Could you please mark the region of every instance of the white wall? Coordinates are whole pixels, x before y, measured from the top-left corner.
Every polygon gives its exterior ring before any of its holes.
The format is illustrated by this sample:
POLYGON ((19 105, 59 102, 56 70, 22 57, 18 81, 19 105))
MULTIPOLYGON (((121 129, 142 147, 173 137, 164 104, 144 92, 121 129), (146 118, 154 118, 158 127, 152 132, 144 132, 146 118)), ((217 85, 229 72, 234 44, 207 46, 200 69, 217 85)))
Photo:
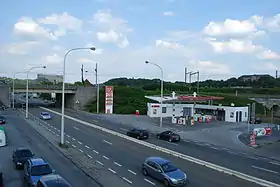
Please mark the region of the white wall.
MULTIPOLYGON (((197 104, 196 106, 195 104, 195 108, 206 109, 210 109, 215 110, 219 108, 225 110, 225 121, 232 122, 236 122, 236 111, 241 111, 242 113, 242 117, 241 121, 244 122, 248 121, 248 107, 235 107, 225 106, 205 105, 201 105, 197 104), (233 113, 233 117, 232 115, 233 113)), ((160 117, 160 107, 156 108, 153 108, 152 105, 156 105, 160 106, 160 104, 158 103, 147 103, 147 109, 148 107, 147 115, 150 117, 160 117), (157 113, 153 113, 153 110, 157 111, 155 112, 157 113)), ((184 115, 183 114, 183 109, 184 107, 188 107, 193 108, 193 104, 175 104, 175 115, 176 117, 184 115)), ((163 104, 163 107, 166 107, 166 113, 163 113, 163 117, 172 117, 173 111, 173 105, 171 104, 163 104)))

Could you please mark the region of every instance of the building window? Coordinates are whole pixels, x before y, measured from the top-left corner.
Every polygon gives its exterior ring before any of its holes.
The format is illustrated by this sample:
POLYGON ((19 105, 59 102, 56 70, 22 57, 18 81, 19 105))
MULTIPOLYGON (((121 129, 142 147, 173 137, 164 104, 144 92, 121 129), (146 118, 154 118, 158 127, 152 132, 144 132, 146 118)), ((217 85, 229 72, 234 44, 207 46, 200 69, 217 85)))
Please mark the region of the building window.
POLYGON ((153 114, 156 115, 157 113, 157 109, 153 109, 153 114))
POLYGON ((234 112, 231 112, 230 114, 230 118, 234 118, 234 112))
POLYGON ((167 109, 166 107, 162 107, 162 113, 166 113, 167 109))
POLYGON ((245 117, 247 117, 247 112, 245 112, 245 117))

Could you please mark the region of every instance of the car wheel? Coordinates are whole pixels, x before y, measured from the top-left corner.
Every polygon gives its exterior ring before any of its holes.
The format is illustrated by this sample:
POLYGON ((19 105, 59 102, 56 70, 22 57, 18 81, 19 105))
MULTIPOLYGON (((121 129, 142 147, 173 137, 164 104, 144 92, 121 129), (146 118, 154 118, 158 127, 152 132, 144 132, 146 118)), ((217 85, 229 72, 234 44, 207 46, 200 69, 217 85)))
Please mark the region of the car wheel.
POLYGON ((146 176, 148 175, 148 173, 146 169, 144 167, 142 170, 143 175, 146 176))
POLYGON ((169 186, 169 181, 165 179, 164 182, 163 182, 165 187, 169 187, 170 185, 169 186))

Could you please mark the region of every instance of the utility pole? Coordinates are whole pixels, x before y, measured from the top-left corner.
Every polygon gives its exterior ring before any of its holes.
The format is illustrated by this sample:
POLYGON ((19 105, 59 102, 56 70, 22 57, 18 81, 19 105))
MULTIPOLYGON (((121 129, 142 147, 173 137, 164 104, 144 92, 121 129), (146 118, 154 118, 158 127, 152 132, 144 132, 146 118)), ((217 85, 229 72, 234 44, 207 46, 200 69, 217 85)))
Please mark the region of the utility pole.
POLYGON ((96 76, 96 89, 97 91, 96 96, 97 100, 96 111, 98 115, 99 112, 99 90, 98 75, 98 66, 96 62, 95 74, 96 76))
POLYGON ((84 68, 82 63, 81 72, 81 78, 83 85, 84 83, 84 68))
POLYGON ((184 75, 185 79, 185 84, 187 84, 187 73, 188 75, 187 71, 187 67, 185 67, 185 71, 184 75))
POLYGON ((276 70, 276 75, 275 77, 277 80, 278 76, 278 70, 276 70))
POLYGON ((200 79, 199 75, 199 71, 195 72, 190 72, 190 79, 191 81, 191 76, 196 75, 197 75, 197 94, 199 94, 199 80, 200 82, 199 77, 200 79))

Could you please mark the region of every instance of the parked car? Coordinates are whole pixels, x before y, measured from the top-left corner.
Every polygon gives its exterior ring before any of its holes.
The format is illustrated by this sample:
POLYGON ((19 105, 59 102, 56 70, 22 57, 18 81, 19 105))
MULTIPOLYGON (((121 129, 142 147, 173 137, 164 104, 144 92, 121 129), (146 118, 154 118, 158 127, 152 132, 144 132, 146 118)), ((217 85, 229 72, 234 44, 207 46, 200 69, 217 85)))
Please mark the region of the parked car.
POLYGON ((44 176, 55 173, 55 169, 54 171, 49 164, 41 158, 31 158, 26 161, 24 167, 24 184, 25 182, 28 186, 29 187, 35 187, 39 179, 44 176))
POLYGON ((259 117, 256 117, 254 121, 251 117, 250 122, 250 124, 254 123, 255 124, 261 124, 263 120, 259 117))
POLYGON ((186 174, 178 168, 172 165, 171 162, 163 158, 157 157, 148 157, 144 162, 142 165, 142 171, 143 175, 147 176, 148 175, 159 181, 163 182, 166 187, 175 186, 183 186, 189 183, 189 180, 186 174))
POLYGON ((20 168, 24 168, 23 167, 26 161, 34 156, 34 155, 30 149, 22 147, 18 148, 13 151, 12 159, 16 169, 20 168))
POLYGON ((158 134, 157 133, 157 138, 160 139, 166 140, 170 142, 176 142, 180 141, 181 137, 180 139, 180 135, 175 133, 171 131, 165 131, 163 132, 162 132, 158 134))
POLYGON ((48 175, 41 177, 37 183, 36 187, 72 187, 66 180, 59 175, 57 174, 50 174, 52 175, 48 175))
POLYGON ((131 129, 131 130, 127 132, 127 136, 133 137, 139 139, 148 139, 149 135, 149 132, 147 130, 143 129, 140 129, 135 128, 131 129))
POLYGON ((51 115, 47 112, 41 112, 40 114, 40 118, 44 120, 50 120, 51 119, 51 115))
POLYGON ((0 125, 3 124, 7 123, 6 122, 6 120, 4 116, 0 116, 0 125))

